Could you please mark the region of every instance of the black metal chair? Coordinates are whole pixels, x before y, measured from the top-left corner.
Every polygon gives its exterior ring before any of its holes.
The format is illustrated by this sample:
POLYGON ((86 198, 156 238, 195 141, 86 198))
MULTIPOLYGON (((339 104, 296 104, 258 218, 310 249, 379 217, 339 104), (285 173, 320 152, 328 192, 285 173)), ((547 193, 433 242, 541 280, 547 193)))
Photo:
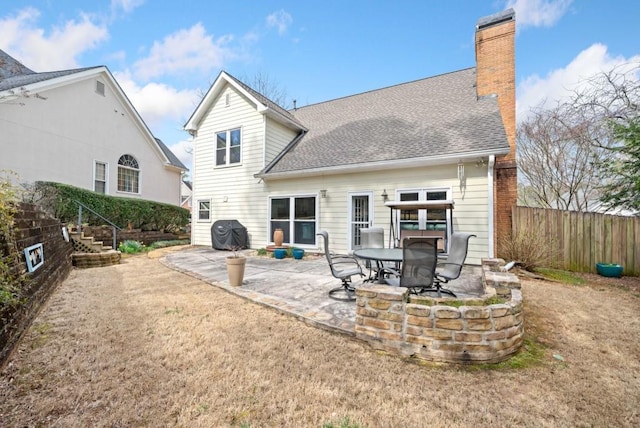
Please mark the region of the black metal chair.
POLYGON ((446 292, 454 296, 456 295, 448 289, 441 288, 440 284, 448 282, 459 278, 468 252, 468 243, 470 238, 476 236, 475 234, 458 232, 456 232, 451 235, 451 242, 448 256, 445 260, 438 262, 435 281, 441 291, 446 292))
POLYGON ((408 288, 410 293, 415 294, 420 294, 424 292, 431 291, 437 292, 441 291, 435 281, 435 271, 437 260, 437 238, 421 237, 404 238, 402 245, 403 251, 403 259, 400 271, 394 269, 386 268, 384 270, 387 275, 385 282, 390 285, 408 288))
POLYGON ((355 257, 349 255, 332 253, 329 249, 329 239, 327 231, 320 231, 317 235, 323 237, 324 243, 324 252, 332 274, 336 278, 340 279, 342 283, 340 287, 337 287, 329 291, 329 296, 337 300, 348 301, 355 300, 355 288, 350 277, 357 275, 361 277, 366 277, 358 261, 355 257))

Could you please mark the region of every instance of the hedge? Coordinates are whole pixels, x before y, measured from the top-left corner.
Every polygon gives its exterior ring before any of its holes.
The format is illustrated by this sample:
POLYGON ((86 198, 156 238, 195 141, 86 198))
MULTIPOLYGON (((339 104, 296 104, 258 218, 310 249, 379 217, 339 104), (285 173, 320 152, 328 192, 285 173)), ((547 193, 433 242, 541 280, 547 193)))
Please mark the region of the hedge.
MULTIPOLYGON (((190 213, 187 209, 177 206, 148 200, 111 196, 64 184, 51 182, 36 182, 35 189, 39 205, 46 211, 64 223, 76 223, 78 218, 78 202, 90 208, 119 227, 126 228, 130 223, 133 228, 145 231, 154 230, 170 232, 178 231, 189 223, 190 213)), ((83 209, 82 214, 82 222, 91 226, 99 226, 106 223, 90 211, 83 209)))

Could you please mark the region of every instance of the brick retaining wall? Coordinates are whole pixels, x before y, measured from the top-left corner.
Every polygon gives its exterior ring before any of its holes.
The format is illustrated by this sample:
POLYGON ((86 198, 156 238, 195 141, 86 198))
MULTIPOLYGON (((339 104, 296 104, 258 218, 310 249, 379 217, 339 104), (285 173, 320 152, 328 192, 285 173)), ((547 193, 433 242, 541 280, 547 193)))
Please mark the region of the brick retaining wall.
POLYGON ((64 240, 62 233, 62 225, 58 220, 49 217, 33 204, 21 204, 14 219, 13 242, 6 245, 1 249, 4 256, 10 252, 9 246, 13 246, 18 251, 17 264, 14 268, 17 273, 23 275, 24 280, 21 286, 24 301, 16 307, 6 308, 0 317, 0 365, 4 362, 23 333, 38 313, 40 308, 59 284, 64 281, 72 269, 71 254, 73 249, 72 244, 64 240), (38 243, 43 243, 44 260, 43 265, 32 273, 27 271, 24 249, 38 243))

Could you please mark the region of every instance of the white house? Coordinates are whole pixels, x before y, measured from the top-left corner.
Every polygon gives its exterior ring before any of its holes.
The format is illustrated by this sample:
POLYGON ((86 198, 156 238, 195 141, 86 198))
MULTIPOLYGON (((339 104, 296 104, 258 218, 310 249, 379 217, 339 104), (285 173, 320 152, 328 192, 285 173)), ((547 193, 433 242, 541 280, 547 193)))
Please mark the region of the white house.
POLYGON ((37 73, 29 69, 4 52, 0 50, 0 169, 16 172, 19 182, 51 181, 63 183, 111 195, 146 199, 176 205, 180 205, 181 175, 187 169, 160 140, 154 137, 106 66, 37 73))
POLYGON ((285 244, 317 251, 322 243, 315 234, 321 230, 328 230, 332 251, 349 252, 360 244, 360 227, 384 226, 386 238, 420 230, 439 231, 445 236, 445 250, 452 231, 472 232, 478 236, 470 241, 468 262, 478 264, 482 257, 492 256, 501 232, 507 233, 511 206, 515 204, 515 77, 513 44, 515 21, 513 9, 478 21, 476 36, 476 67, 457 71, 287 111, 226 72, 219 75, 184 127, 194 136, 192 244, 211 245, 211 226, 215 220, 236 219, 246 227, 252 249, 272 245, 275 228, 284 229, 285 244), (452 210, 435 209, 403 210, 392 213, 384 203, 388 201, 445 201, 453 206, 452 210))

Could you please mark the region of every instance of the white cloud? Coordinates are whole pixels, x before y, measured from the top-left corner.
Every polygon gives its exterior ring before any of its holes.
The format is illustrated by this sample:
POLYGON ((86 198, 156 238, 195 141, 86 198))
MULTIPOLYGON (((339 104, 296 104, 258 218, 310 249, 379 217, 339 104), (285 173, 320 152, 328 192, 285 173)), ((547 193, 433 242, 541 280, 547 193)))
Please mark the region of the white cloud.
POLYGON ((89 15, 81 14, 78 20, 67 20, 62 27, 53 27, 49 35, 36 25, 41 12, 33 8, 26 8, 19 11, 16 15, 0 20, 0 46, 26 66, 36 71, 50 71, 78 67, 75 57, 92 48, 109 37, 108 31, 105 26, 96 24, 89 15))
POLYGON ((551 71, 545 76, 531 75, 519 84, 517 90, 517 104, 516 111, 518 123, 527 118, 532 107, 541 106, 551 107, 558 101, 567 99, 572 93, 588 83, 585 80, 601 72, 609 72, 617 66, 634 63, 640 63, 640 54, 629 58, 621 56, 611 56, 607 50, 607 46, 600 44, 594 44, 580 53, 565 67, 551 71))
POLYGON ((122 10, 127 13, 131 12, 131 11, 140 6, 146 1, 144 0, 111 0, 111 6, 112 10, 122 10))
POLYGON ((179 90, 163 83, 148 83, 143 86, 138 85, 131 77, 129 72, 114 73, 116 79, 129 99, 143 119, 152 130, 157 125, 169 121, 181 122, 175 126, 181 126, 186 122, 185 113, 193 110, 194 104, 198 99, 199 95, 197 90, 179 90))
POLYGON ((283 10, 281 10, 268 15, 266 19, 268 28, 277 28, 279 34, 283 35, 291 24, 293 20, 290 14, 283 10))
POLYGON ((552 26, 566 13, 573 0, 508 0, 506 7, 515 9, 516 15, 516 22, 519 27, 533 26, 534 27, 552 26))
POLYGON ((140 78, 147 79, 163 75, 171 75, 181 73, 191 73, 197 70, 205 74, 213 69, 222 67, 226 61, 235 57, 232 51, 228 46, 233 39, 233 36, 224 36, 214 40, 212 35, 207 34, 206 30, 200 22, 188 29, 180 30, 167 36, 160 42, 154 42, 148 57, 141 59, 134 64, 135 75, 140 78))

